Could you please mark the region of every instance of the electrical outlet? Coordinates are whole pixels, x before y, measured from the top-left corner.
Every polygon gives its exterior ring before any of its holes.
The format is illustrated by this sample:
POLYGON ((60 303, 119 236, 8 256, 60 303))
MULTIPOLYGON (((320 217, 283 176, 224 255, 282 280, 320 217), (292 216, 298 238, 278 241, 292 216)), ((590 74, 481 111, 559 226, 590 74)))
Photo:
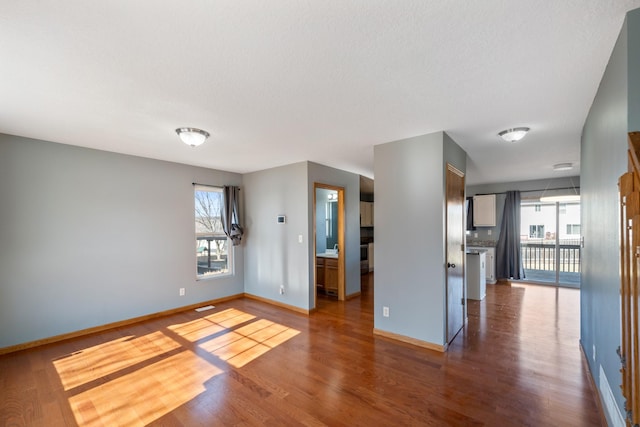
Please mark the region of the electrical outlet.
POLYGON ((281 285, 279 291, 279 292, 281 295, 285 293, 285 290, 283 285, 281 285))
POLYGON ((478 238, 478 233, 476 232, 474 232, 473 235, 474 238, 478 238))
POLYGON ((389 307, 385 306, 383 308, 383 317, 389 317, 390 313, 389 315, 389 307))
POLYGON ((298 241, 299 243, 303 243, 303 236, 301 233, 298 237, 298 241))
POLYGON ((185 293, 185 288, 180 288, 179 291, 179 296, 185 296, 186 292, 185 293))
POLYGON ((489 236, 492 235, 492 231, 490 228, 487 232, 487 233, 489 236))

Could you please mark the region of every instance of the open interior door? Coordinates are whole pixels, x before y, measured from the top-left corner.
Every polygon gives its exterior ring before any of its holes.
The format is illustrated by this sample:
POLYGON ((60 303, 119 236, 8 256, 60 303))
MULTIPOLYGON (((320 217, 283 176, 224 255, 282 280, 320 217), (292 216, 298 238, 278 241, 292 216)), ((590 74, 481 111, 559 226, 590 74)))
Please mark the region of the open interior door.
POLYGON ((464 248, 464 231, 465 227, 464 218, 464 173, 460 171, 451 165, 447 164, 446 183, 446 259, 447 263, 446 274, 447 302, 447 329, 446 333, 447 343, 451 342, 464 325, 465 318, 464 313, 465 296, 464 289, 464 263, 465 259, 464 248))

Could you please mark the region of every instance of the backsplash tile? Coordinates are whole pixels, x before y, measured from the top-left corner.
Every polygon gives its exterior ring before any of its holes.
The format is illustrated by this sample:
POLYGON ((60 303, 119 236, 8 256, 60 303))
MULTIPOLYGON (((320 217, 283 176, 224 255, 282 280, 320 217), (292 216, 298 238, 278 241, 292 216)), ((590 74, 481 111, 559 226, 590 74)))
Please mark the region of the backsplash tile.
POLYGON ((471 239, 467 239, 466 242, 467 247, 495 247, 497 243, 495 240, 489 240, 471 239))

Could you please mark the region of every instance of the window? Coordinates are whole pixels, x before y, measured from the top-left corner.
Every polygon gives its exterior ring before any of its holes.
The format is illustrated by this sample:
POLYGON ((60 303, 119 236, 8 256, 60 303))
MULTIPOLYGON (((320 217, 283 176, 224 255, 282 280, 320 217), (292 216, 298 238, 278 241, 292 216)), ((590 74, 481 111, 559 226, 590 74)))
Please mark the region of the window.
POLYGON ((529 238, 543 238, 545 237, 544 232, 544 225, 530 225, 529 228, 529 238))
POLYGON ((539 204, 535 204, 534 210, 536 211, 534 212, 540 212, 541 210, 541 205, 539 204))
POLYGON ((223 197, 222 188, 196 185, 194 189, 195 211, 196 255, 197 278, 201 279, 231 274, 232 270, 232 254, 230 241, 223 230, 222 223, 223 197))
POLYGON ((338 216, 337 211, 337 198, 338 196, 337 191, 330 191, 328 195, 328 200, 325 206, 326 222, 326 247, 330 249, 334 248, 337 243, 337 220, 338 216))
POLYGON ((580 224, 567 224, 566 227, 567 235, 580 235, 581 231, 580 228, 580 224))

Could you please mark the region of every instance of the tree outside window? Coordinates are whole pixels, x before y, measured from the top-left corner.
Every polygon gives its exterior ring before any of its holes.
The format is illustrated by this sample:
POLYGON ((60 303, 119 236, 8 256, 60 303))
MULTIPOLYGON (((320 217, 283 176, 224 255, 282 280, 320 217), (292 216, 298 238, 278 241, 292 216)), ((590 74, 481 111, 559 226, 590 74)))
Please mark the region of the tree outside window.
POLYGON ((196 186, 194 191, 195 209, 196 249, 197 265, 197 277, 202 278, 231 274, 230 244, 223 230, 221 217, 223 206, 222 189, 217 187, 196 186))

